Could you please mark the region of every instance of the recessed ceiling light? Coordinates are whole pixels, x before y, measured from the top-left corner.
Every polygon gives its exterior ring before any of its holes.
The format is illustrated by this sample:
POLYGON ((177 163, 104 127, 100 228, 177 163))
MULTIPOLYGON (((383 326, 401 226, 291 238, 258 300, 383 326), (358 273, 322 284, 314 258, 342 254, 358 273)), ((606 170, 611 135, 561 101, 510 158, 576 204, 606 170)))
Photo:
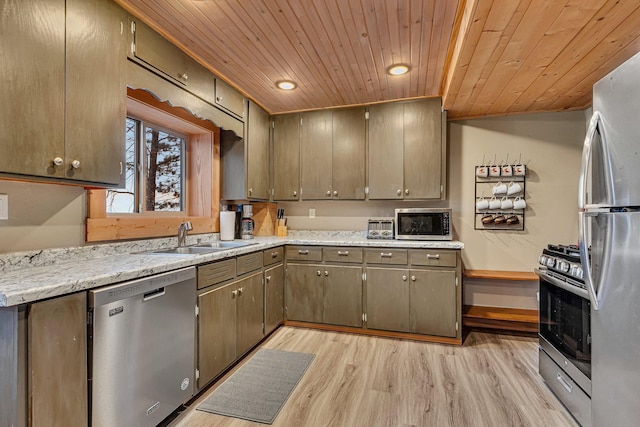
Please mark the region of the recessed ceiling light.
POLYGON ((403 64, 393 64, 387 68, 387 73, 390 75, 402 75, 407 73, 410 69, 409 65, 403 64))
POLYGON ((292 90, 296 88, 298 86, 292 81, 286 80, 283 80, 276 82, 276 86, 280 89, 285 90, 292 90))

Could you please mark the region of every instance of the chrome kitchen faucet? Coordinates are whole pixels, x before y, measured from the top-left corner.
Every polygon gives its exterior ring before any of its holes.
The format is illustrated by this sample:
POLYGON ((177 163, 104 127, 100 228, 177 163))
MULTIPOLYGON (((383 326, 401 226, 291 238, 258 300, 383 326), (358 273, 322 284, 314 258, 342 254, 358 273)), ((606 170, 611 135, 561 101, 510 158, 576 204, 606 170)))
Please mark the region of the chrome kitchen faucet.
POLYGON ((178 240, 177 247, 181 247, 185 246, 185 244, 187 233, 193 229, 191 222, 187 221, 185 222, 180 224, 178 228, 178 240))

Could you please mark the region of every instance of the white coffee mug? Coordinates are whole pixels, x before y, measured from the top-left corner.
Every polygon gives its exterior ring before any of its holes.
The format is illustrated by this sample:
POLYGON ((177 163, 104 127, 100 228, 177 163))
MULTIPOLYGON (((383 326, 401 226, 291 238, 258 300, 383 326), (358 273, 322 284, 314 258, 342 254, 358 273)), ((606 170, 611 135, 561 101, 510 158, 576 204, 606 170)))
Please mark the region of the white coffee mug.
POLYGON ((526 208, 526 201, 521 197, 516 197, 513 202, 513 208, 516 209, 522 209, 526 208))
POLYGON ((520 184, 516 182, 510 182, 507 187, 507 195, 513 195, 518 193, 521 192, 522 188, 520 184))
POLYGON ((499 200, 494 196, 489 201, 489 208, 492 209, 496 209, 500 208, 501 204, 501 201, 499 200))
POLYGON ((489 206, 489 201, 483 197, 479 199, 476 204, 476 208, 479 210, 483 210, 488 208, 489 206))
POLYGON ((501 175, 504 176, 512 176, 513 174, 513 169, 511 165, 503 165, 501 169, 501 175))
POLYGON ((501 168, 500 166, 494 165, 489 167, 489 176, 494 177, 498 177, 500 176, 501 168))
POLYGON ((501 199, 501 209, 509 209, 513 208, 513 201, 507 197, 506 196, 501 199))
POLYGON ((476 176, 485 178, 488 176, 488 172, 489 168, 486 166, 477 166, 476 169, 476 176))
POLYGON ((505 194, 507 191, 507 185, 501 182, 499 182, 492 188, 492 192, 494 195, 498 195, 505 194))
POLYGON ((525 176, 526 172, 526 166, 522 164, 518 164, 520 165, 515 165, 513 168, 513 174, 516 176, 525 176))

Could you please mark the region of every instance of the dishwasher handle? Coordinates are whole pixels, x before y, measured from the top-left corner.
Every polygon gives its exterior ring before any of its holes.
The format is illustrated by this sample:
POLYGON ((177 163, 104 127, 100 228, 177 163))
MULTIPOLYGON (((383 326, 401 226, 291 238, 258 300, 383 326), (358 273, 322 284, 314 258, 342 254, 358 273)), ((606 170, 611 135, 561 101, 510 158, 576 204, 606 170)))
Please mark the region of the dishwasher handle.
POLYGON ((143 294, 143 301, 148 301, 165 295, 166 294, 165 287, 162 287, 143 294))

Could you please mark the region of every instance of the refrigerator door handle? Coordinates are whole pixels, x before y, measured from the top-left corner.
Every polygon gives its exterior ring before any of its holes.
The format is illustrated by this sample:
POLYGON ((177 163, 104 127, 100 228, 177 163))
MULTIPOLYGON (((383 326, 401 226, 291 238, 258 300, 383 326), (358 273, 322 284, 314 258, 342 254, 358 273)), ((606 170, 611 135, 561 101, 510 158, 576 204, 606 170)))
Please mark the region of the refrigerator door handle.
POLYGON ((580 170, 579 181, 578 208, 580 210, 584 210, 587 202, 587 177, 588 167, 590 163, 593 143, 595 134, 598 128, 598 124, 600 120, 600 113, 596 110, 592 116, 588 130, 585 139, 583 148, 581 168, 580 170))
POLYGON ((591 304, 592 309, 597 311, 599 308, 599 302, 597 293, 596 293, 591 272, 591 267, 586 240, 586 229, 587 223, 586 216, 597 216, 597 213, 588 213, 583 211, 579 213, 579 246, 581 261, 583 268, 583 276, 591 304))

